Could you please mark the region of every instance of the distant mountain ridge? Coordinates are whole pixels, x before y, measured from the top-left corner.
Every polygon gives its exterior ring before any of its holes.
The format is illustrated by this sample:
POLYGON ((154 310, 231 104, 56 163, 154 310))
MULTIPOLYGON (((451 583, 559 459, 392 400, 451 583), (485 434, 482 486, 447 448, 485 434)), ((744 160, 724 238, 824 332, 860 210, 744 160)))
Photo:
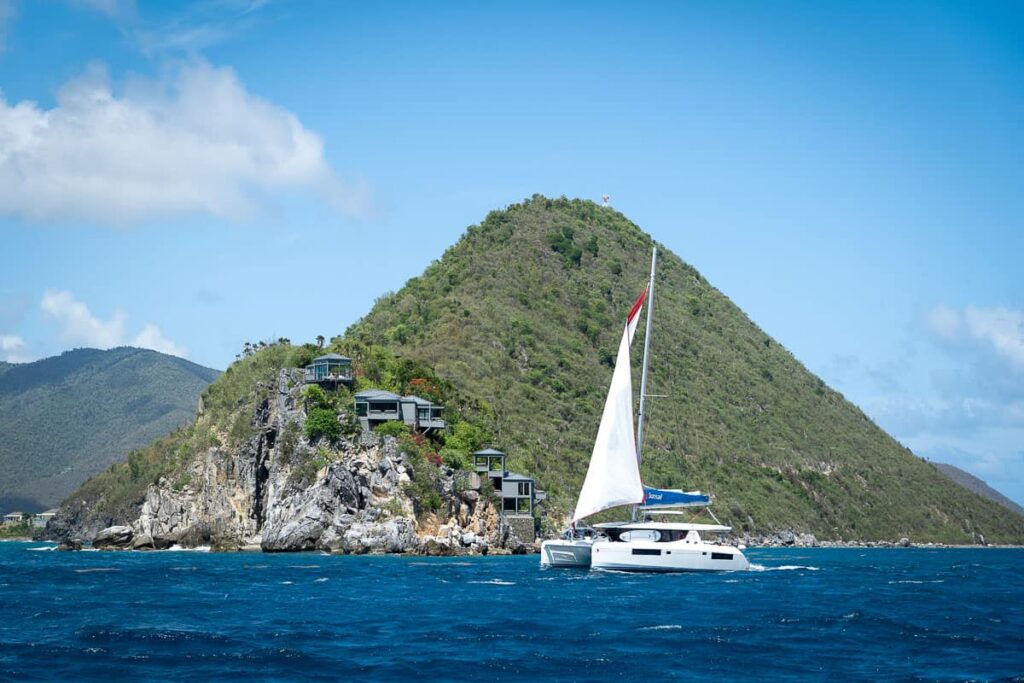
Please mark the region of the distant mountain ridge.
POLYGON ((200 393, 220 372, 176 357, 145 349, 123 347, 107 350, 84 348, 25 364, 0 363, 0 472, 0 512, 15 509, 31 511, 53 507, 90 476, 125 457, 130 450, 143 446, 193 418, 200 393))
POLYGON ((1013 501, 995 489, 979 478, 951 464, 935 462, 935 466, 944 474, 961 486, 990 500, 1024 517, 1024 508, 1013 501))

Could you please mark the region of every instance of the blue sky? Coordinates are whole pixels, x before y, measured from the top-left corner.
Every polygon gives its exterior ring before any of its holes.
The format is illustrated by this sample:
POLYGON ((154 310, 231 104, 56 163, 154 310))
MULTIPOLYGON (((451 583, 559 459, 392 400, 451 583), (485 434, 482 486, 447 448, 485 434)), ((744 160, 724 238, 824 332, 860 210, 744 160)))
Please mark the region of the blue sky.
POLYGON ((341 332, 383 294, 419 272, 487 212, 534 194, 613 198, 611 203, 695 267, 808 366, 920 455, 960 465, 1024 503, 1024 37, 1024 8, 1018 3, 570 3, 378 4, 213 0, 191 3, 137 3, 120 0, 0 1, 0 229, 5 257, 0 277, 0 358, 22 362, 78 346, 145 345, 223 369, 246 341, 286 336, 298 341, 341 332))

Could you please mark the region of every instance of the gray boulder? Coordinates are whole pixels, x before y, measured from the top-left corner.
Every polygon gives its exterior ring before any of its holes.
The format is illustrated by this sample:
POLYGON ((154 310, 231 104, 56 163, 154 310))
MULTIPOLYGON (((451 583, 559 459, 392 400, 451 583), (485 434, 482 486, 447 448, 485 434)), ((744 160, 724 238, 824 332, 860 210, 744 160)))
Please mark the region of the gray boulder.
POLYGON ((93 539, 92 544, 94 548, 105 549, 124 549, 130 547, 133 541, 134 533, 130 526, 119 525, 108 527, 100 531, 93 539))

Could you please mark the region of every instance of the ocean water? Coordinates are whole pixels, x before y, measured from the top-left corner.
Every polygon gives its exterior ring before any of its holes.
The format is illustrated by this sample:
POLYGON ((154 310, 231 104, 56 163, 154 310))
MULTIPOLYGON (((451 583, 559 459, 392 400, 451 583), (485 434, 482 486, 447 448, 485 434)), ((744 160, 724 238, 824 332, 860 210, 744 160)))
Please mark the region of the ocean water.
POLYGON ((48 552, 38 543, 0 542, 0 679, 23 680, 411 680, 797 680, 997 680, 1024 677, 1024 549, 755 549, 747 552, 758 570, 731 574, 646 575, 539 569, 537 556, 457 558, 350 557, 315 554, 48 552))

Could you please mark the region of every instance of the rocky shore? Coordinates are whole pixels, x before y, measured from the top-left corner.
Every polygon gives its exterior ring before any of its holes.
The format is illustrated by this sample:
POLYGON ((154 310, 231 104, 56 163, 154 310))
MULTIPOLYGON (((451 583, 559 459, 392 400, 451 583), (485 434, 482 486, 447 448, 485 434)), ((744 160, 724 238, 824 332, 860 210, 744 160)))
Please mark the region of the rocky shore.
POLYGON ((281 371, 273 387, 264 387, 266 397, 250 416, 251 436, 238 447, 212 446, 194 455, 176 478, 163 477, 149 486, 142 501, 111 512, 93 511, 85 501, 67 503, 47 527, 47 537, 69 548, 90 540, 95 548, 160 550, 173 547, 280 552, 320 550, 335 553, 414 553, 427 555, 521 553, 532 550, 502 523, 493 496, 477 474, 441 466, 431 480, 434 503, 428 511, 413 493, 414 463, 395 437, 366 434, 341 438, 328 444, 304 438, 305 412, 301 395, 302 383, 294 371, 281 371))

